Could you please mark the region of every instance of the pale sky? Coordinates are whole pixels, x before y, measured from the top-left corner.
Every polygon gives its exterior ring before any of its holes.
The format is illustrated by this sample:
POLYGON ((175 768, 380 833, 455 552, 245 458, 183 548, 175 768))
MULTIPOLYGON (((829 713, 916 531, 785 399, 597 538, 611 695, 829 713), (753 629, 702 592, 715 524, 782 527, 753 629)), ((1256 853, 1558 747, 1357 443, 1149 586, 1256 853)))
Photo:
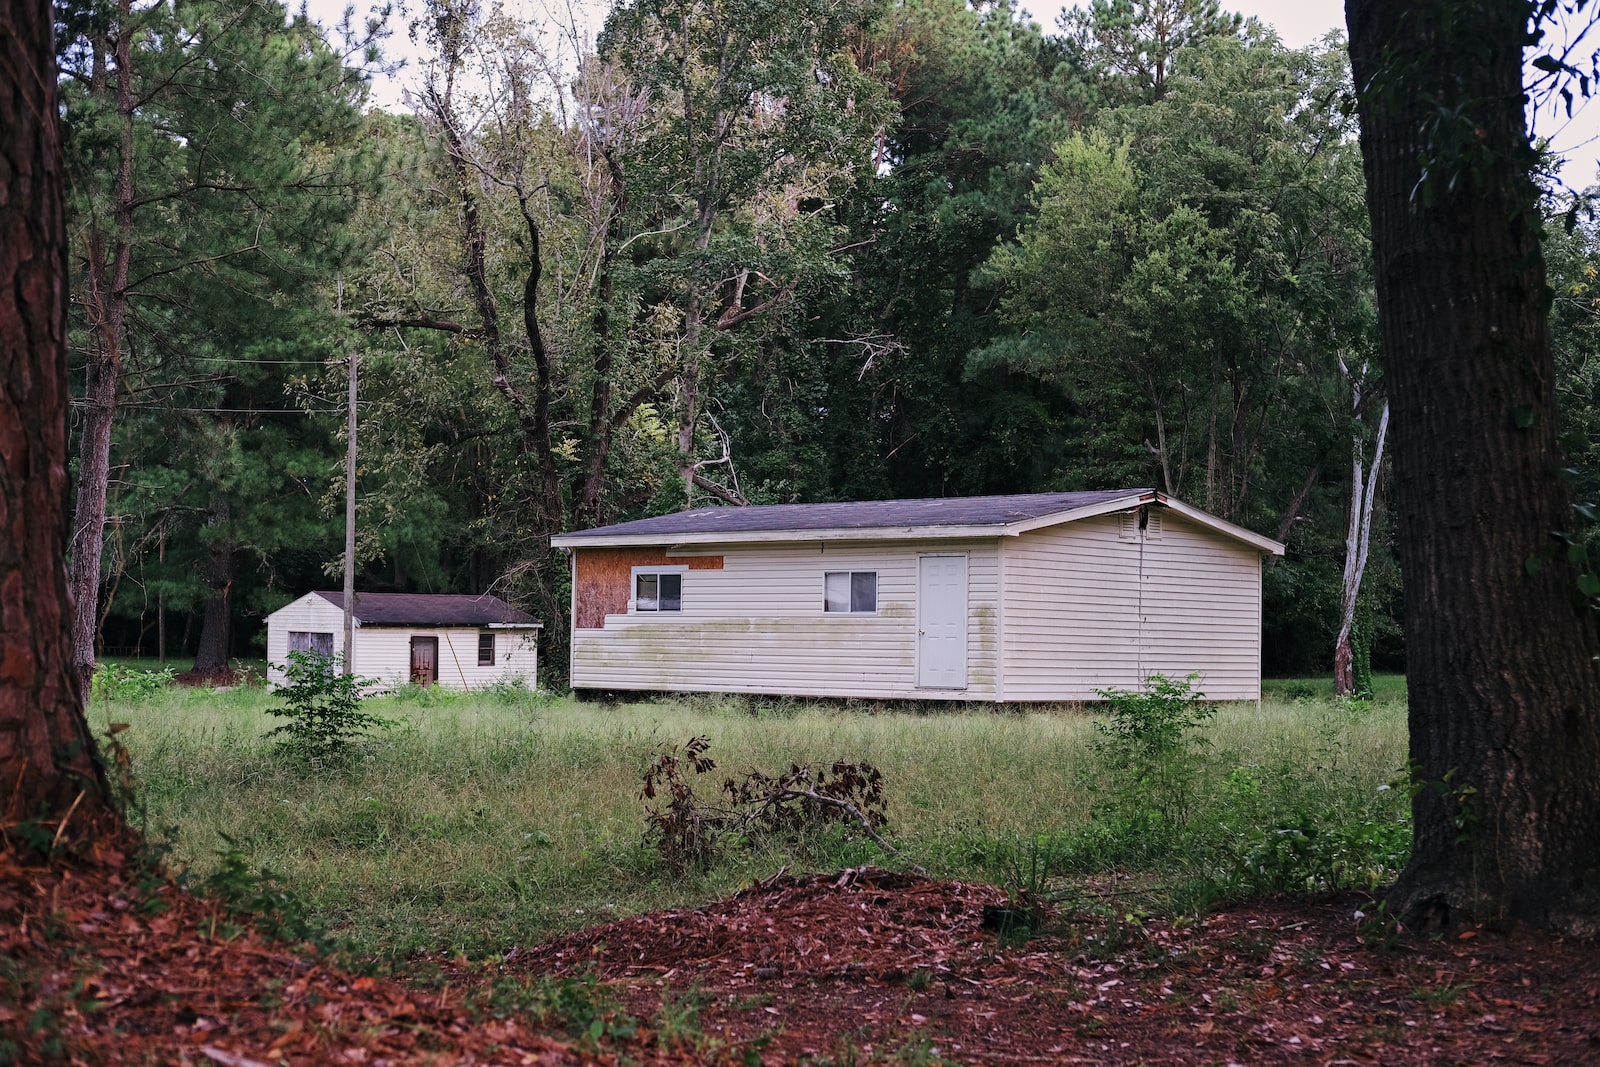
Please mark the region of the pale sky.
MULTIPOLYGON (((1343 0, 1223 0, 1222 8, 1254 16, 1275 28, 1286 46, 1297 48, 1311 44, 1332 29, 1344 30, 1343 0)), ((1600 106, 1574 106, 1575 118, 1569 123, 1558 106, 1547 102, 1535 117, 1535 127, 1568 161, 1564 173, 1568 184, 1580 188, 1594 180, 1600 149, 1600 106)), ((398 108, 402 89, 417 77, 417 51, 406 36, 406 18, 401 14, 390 21, 396 30, 384 49, 391 59, 406 59, 409 65, 394 78, 379 78, 374 85, 374 97, 380 107, 398 108)), ((606 0, 506 0, 507 7, 531 18, 552 8, 575 11, 589 20, 591 30, 598 29, 608 7, 606 0)), ((305 0, 312 16, 327 25, 338 21, 348 0, 305 0)), ((1050 30, 1064 4, 1047 0, 1023 0, 1023 7, 1050 30)), ((356 10, 363 11, 375 0, 353 0, 356 10)), ((409 0, 410 7, 421 10, 421 0, 409 0)), ((408 0, 399 0, 397 10, 408 0)))

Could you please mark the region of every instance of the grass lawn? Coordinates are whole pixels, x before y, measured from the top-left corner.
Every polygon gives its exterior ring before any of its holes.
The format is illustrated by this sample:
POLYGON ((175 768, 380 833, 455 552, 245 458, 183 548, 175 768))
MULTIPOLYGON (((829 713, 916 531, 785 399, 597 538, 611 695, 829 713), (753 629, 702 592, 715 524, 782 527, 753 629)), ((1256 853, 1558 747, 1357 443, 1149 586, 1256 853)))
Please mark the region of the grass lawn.
POLYGON ((871 863, 1032 890, 1096 875, 1126 875, 1152 910, 1190 909, 1225 896, 1273 889, 1372 884, 1392 875, 1396 837, 1403 829, 1403 790, 1384 790, 1406 758, 1403 685, 1386 679, 1373 703, 1349 705, 1275 682, 1261 705, 1225 705, 1202 729, 1185 773, 1186 810, 1178 814, 1141 810, 1138 786, 1108 769, 1091 712, 1073 708, 1014 710, 952 708, 920 713, 858 705, 701 698, 604 706, 527 693, 457 695, 439 689, 371 700, 365 708, 402 724, 366 746, 348 769, 315 773, 277 756, 263 734, 280 721, 265 713, 273 699, 260 687, 224 691, 166 689, 138 700, 96 700, 89 712, 94 728, 125 721, 147 834, 171 833, 175 857, 203 875, 232 840, 251 862, 277 873, 356 954, 397 961, 418 949, 483 956, 636 911, 703 904, 788 866, 792 872, 871 863), (872 762, 883 772, 895 858, 843 829, 731 852, 707 870, 674 874, 644 842, 640 777, 660 747, 707 735, 720 769, 696 785, 714 795, 723 773, 832 759, 872 762))

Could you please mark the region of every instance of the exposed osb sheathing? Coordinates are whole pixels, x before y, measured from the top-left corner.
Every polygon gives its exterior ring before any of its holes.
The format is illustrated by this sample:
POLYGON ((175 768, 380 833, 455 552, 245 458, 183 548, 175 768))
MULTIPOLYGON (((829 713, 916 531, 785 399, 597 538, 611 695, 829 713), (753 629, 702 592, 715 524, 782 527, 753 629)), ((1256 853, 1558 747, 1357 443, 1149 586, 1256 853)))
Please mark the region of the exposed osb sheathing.
POLYGON ((602 629, 606 614, 626 614, 631 591, 633 567, 659 565, 686 565, 689 570, 721 570, 724 564, 722 556, 668 556, 664 549, 656 548, 615 547, 576 549, 576 596, 575 627, 579 629, 602 629))

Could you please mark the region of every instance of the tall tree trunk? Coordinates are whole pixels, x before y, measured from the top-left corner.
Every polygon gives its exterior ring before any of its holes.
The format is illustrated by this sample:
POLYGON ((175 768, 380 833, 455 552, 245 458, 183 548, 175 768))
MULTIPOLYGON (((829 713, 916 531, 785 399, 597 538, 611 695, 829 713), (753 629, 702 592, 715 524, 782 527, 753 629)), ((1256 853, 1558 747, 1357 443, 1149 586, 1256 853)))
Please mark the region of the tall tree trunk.
POLYGON ((118 118, 118 141, 115 153, 104 160, 114 172, 109 232, 101 220, 91 221, 87 244, 88 260, 83 303, 89 317, 90 342, 86 360, 77 492, 70 547, 67 582, 77 608, 72 627, 73 664, 86 693, 94 670, 96 625, 109 479, 111 441, 121 375, 127 308, 127 291, 132 250, 133 190, 133 96, 131 80, 131 0, 120 0, 113 37, 97 40, 91 90, 102 100, 114 93, 118 118), (114 56, 114 70, 106 70, 106 53, 114 56))
POLYGON ((25 819, 54 820, 59 837, 69 813, 85 828, 114 819, 105 779, 82 709, 83 690, 71 665, 72 602, 67 591, 64 557, 67 499, 67 251, 51 5, 45 0, 21 0, 0 7, 0 530, 0 644, 5 664, 0 673, 0 834, 25 819))
POLYGON ((604 476, 616 426, 616 417, 612 410, 612 333, 611 306, 614 295, 613 262, 621 241, 627 206, 625 177, 621 165, 611 151, 603 153, 609 182, 607 206, 609 211, 604 242, 600 253, 594 315, 592 321, 594 348, 593 372, 586 460, 581 486, 574 502, 574 527, 586 530, 602 524, 604 476))
POLYGON ((1573 525, 1560 445, 1537 198, 1525 121, 1522 69, 1531 6, 1526 1, 1346 0, 1353 69, 1358 98, 1387 386, 1393 407, 1393 491, 1405 588, 1411 758, 1415 775, 1413 856, 1390 897, 1392 914, 1445 926, 1473 916, 1510 917, 1582 935, 1600 930, 1600 633, 1555 533, 1573 525))
POLYGON ((1340 623, 1335 641, 1334 670, 1335 693, 1340 696, 1350 696, 1356 692, 1355 662, 1351 639, 1362 581, 1369 554, 1371 524, 1390 415, 1390 408, 1387 400, 1382 407, 1370 470, 1366 469, 1364 458, 1363 424, 1360 420, 1361 384, 1353 379, 1352 390, 1357 416, 1352 435, 1352 480, 1340 609, 1340 623))
POLYGON ((693 507, 694 474, 697 455, 695 440, 699 414, 698 410, 701 370, 700 338, 703 311, 701 294, 697 290, 690 295, 685 315, 683 339, 683 363, 679 373, 677 386, 678 430, 677 444, 680 455, 680 474, 685 490, 684 505, 686 509, 693 507))
POLYGON ((208 587, 194 669, 203 673, 227 669, 231 648, 232 590, 235 575, 236 547, 229 529, 231 518, 229 503, 220 496, 212 505, 207 526, 216 532, 207 549, 206 582, 208 587))

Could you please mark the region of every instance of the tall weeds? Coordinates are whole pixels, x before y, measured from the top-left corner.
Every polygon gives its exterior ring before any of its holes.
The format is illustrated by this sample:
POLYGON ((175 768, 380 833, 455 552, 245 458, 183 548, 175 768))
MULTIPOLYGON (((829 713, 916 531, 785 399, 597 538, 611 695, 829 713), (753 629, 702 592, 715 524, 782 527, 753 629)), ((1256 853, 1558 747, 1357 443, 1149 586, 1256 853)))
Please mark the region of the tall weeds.
MULTIPOLYGON (((326 927, 373 954, 403 954, 415 948, 483 954, 642 909, 696 905, 775 872, 871 863, 921 865, 937 875, 1000 882, 1040 866, 1026 855, 1030 842, 1049 851, 1046 878, 1121 872, 1170 905, 1269 887, 1381 880, 1403 790, 1381 791, 1405 760, 1404 704, 1394 698, 1359 707, 1315 699, 1223 706, 1197 732, 1208 744, 1194 769, 1184 838, 1136 832, 1096 740, 1091 712, 1076 709, 889 711, 791 702, 776 710, 733 699, 598 706, 527 693, 407 694, 371 700, 367 708, 402 725, 364 744, 338 777, 309 777, 270 757, 272 742, 261 737, 269 697, 257 688, 222 693, 170 690, 115 708, 153 830, 177 825, 176 855, 204 877, 233 846, 303 896, 326 927), (877 767, 896 859, 856 832, 808 837, 799 845, 779 834, 678 877, 644 841, 640 781, 662 745, 709 735, 728 774, 845 759, 877 767)), ((108 709, 95 704, 90 714, 101 729, 108 709)))

